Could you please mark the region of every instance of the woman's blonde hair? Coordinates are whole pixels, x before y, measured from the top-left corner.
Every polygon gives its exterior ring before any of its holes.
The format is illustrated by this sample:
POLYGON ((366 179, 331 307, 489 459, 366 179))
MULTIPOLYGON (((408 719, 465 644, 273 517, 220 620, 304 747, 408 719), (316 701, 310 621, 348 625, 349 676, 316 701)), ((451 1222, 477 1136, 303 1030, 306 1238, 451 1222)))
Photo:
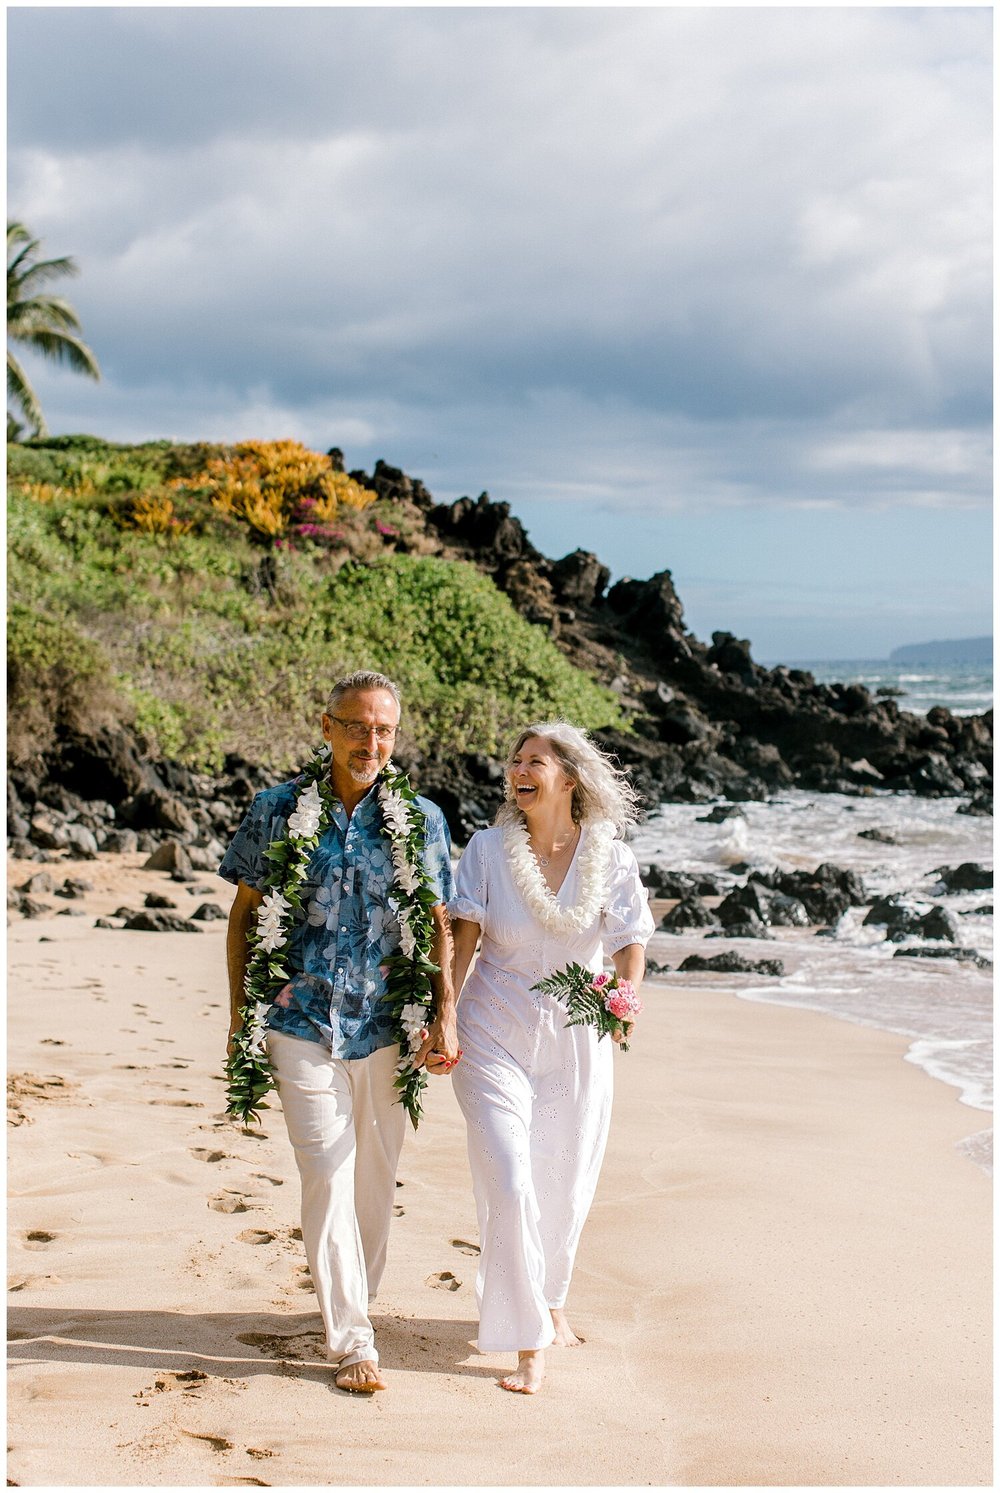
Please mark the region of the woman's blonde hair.
POLYGON ((571 811, 574 821, 581 823, 603 819, 612 821, 619 837, 638 820, 637 796, 625 770, 613 763, 609 756, 598 748, 584 731, 564 721, 533 723, 520 731, 507 753, 505 780, 505 801, 497 812, 495 822, 499 824, 524 819, 513 795, 509 774, 514 758, 527 740, 533 737, 543 738, 550 744, 563 770, 573 783, 571 811))

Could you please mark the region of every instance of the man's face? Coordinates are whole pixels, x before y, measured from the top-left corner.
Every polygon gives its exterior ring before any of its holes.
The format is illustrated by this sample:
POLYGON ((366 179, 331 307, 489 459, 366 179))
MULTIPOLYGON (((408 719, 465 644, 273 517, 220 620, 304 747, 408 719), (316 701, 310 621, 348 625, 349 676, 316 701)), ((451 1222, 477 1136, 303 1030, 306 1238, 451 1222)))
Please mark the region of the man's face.
POLYGON ((350 692, 341 697, 334 716, 324 713, 322 717, 323 735, 332 748, 332 778, 335 788, 339 779, 344 786, 348 777, 356 787, 369 788, 392 754, 399 717, 399 706, 388 690, 374 689, 350 692))

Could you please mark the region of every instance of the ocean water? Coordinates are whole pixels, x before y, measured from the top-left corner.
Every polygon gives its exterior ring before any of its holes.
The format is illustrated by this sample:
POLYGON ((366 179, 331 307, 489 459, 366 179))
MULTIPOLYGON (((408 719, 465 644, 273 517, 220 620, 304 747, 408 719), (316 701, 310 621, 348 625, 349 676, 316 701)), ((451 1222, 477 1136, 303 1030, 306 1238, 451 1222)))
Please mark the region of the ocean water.
MULTIPOLYGON (((901 945, 887 943, 884 928, 862 925, 867 908, 849 909, 830 936, 817 936, 815 929, 773 929, 773 940, 706 939, 704 930, 653 934, 647 957, 670 966, 669 982, 726 989, 742 999, 805 1007, 911 1038, 907 1058, 957 1090, 961 1101, 975 1111, 992 1111, 992 971, 952 959, 893 958, 897 947, 935 946, 934 942, 911 938, 901 945), (687 953, 718 953, 730 948, 752 959, 780 957, 786 966, 783 977, 674 972, 687 953)), ((714 825, 700 821, 709 810, 699 805, 665 804, 636 830, 631 842, 640 864, 656 863, 668 870, 724 873, 734 885, 746 879, 729 868, 742 861, 757 869, 811 870, 828 861, 860 874, 871 899, 897 891, 927 908, 939 903, 956 917, 960 944, 992 960, 992 890, 947 895, 937 890, 936 868, 972 861, 992 865, 992 819, 956 814, 956 801, 886 793, 857 797, 789 789, 767 802, 739 805, 745 816, 714 825), (897 842, 891 845, 858 838, 865 829, 878 829, 897 842)), ((992 1128, 970 1116, 970 1138, 962 1147, 987 1170, 991 1169, 992 1128)))
POLYGON ((802 669, 812 673, 818 683, 861 683, 874 694, 880 689, 893 690, 900 709, 916 714, 924 714, 935 705, 944 706, 957 716, 983 713, 993 705, 993 674, 991 666, 976 665, 918 666, 911 664, 894 664, 884 660, 827 660, 819 662, 802 661, 786 662, 787 667, 802 669))

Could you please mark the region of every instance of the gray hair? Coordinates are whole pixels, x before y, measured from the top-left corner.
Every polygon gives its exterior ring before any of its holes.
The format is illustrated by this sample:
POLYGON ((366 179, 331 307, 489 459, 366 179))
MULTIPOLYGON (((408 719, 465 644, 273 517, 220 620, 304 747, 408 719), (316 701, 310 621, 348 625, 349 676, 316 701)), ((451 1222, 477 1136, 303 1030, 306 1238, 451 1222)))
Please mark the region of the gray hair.
MULTIPOLYGON (((574 820, 580 823, 603 819, 612 820, 619 837, 638 820, 638 798, 625 770, 614 763, 608 755, 600 750, 583 730, 563 721, 534 723, 521 730, 507 753, 506 766, 508 774, 514 758, 528 738, 537 737, 545 739, 553 749, 563 770, 573 783, 571 812, 574 820)), ((524 819, 514 800, 508 775, 505 782, 505 801, 498 811, 495 822, 500 824, 524 819)))
POLYGON ((384 675, 375 671, 357 670, 338 679, 333 685, 326 708, 326 713, 331 714, 338 709, 344 695, 360 691, 383 690, 391 694, 401 709, 401 693, 397 684, 384 675))

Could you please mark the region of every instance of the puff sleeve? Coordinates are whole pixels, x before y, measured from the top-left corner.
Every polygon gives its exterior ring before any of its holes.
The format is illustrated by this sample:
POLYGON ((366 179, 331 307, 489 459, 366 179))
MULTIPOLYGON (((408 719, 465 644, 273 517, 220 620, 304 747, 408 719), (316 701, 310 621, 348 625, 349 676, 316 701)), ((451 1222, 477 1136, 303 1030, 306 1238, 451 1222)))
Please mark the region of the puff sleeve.
POLYGON ((488 866, 487 849, 484 831, 477 831, 470 840, 460 859, 455 876, 455 894, 448 903, 448 912, 451 917, 473 922, 482 927, 485 921, 488 901, 488 866))
POLYGON ((602 917, 601 932, 604 952, 609 957, 631 944, 640 944, 644 947, 653 933, 655 925, 648 903, 648 894, 640 878, 638 865, 631 849, 620 841, 614 841, 612 851, 612 862, 609 874, 609 893, 602 917))

